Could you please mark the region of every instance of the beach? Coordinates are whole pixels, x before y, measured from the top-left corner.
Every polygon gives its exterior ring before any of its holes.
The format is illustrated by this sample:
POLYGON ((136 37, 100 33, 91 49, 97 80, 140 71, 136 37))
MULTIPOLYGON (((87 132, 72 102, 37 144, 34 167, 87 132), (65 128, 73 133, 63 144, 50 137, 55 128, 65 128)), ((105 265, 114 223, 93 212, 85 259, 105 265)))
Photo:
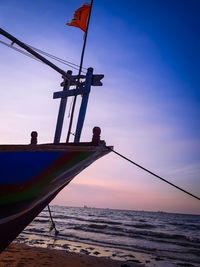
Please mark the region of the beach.
POLYGON ((24 230, 7 249, 0 256, 0 267, 8 266, 10 267, 19 266, 109 266, 116 266, 125 267, 132 266, 163 267, 174 267, 181 266, 200 267, 200 231, 200 215, 175 214, 160 212, 153 212, 122 210, 101 209, 86 207, 73 207, 51 206, 52 215, 58 232, 55 236, 55 230, 51 231, 51 224, 49 220, 49 214, 47 209, 43 210, 24 230))
POLYGON ((16 243, 12 243, 5 251, 0 254, 0 267, 8 267, 31 266, 36 266, 38 267, 43 266, 56 267, 54 266, 60 267, 64 266, 77 267, 86 267, 90 266, 101 267, 105 266, 110 267, 121 266, 128 267, 128 266, 132 267, 145 266, 140 264, 129 262, 124 262, 113 260, 108 258, 91 256, 81 253, 75 253, 62 250, 51 249, 47 248, 33 247, 27 245, 16 243))

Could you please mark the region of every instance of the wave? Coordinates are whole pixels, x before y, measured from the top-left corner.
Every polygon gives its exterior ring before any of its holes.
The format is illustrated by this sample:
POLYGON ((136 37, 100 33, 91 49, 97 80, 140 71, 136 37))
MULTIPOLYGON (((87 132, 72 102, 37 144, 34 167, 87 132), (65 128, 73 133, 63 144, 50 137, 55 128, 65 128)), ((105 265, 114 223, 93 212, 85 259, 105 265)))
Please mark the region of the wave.
MULTIPOLYGON (((91 219, 87 218, 89 219, 79 216, 79 217, 63 215, 53 215, 54 220, 59 219, 66 220, 66 223, 68 223, 67 220, 74 220, 86 222, 97 223, 101 223, 115 225, 122 225, 122 223, 115 221, 106 220, 102 219, 91 219)), ((41 215, 38 217, 47 218, 49 217, 47 216, 43 216, 45 215, 41 216, 41 215)), ((34 221, 37 220, 36 218, 34 221)))
POLYGON ((107 228, 107 225, 103 224, 104 225, 93 224, 88 225, 89 228, 96 229, 103 229, 107 228))
POLYGON ((124 226, 132 227, 137 228, 152 229, 158 228, 157 227, 157 226, 150 224, 124 224, 124 226))
MULTIPOLYGON (((151 229, 155 229, 159 226, 147 223, 138 223, 134 224, 118 222, 110 220, 100 219, 89 219, 81 217, 73 216, 69 216, 57 215, 54 216, 54 220, 58 219, 57 224, 64 227, 65 225, 65 229, 71 229, 84 231, 89 232, 102 233, 107 234, 112 236, 116 236, 116 235, 133 238, 146 239, 153 238, 153 241, 156 241, 166 243, 171 241, 169 240, 178 241, 191 242, 196 243, 200 242, 200 238, 195 236, 173 233, 153 231, 148 231, 151 229), (59 219, 63 219, 63 222, 60 222, 59 219), (78 224, 75 222, 81 222, 79 221, 83 222, 78 224), (73 219, 75 221, 69 221, 73 219), (67 218, 69 220, 64 220, 67 218), (88 224, 83 223, 87 222, 88 224)), ((49 221, 49 218, 45 220, 38 217, 33 221, 36 223, 43 224, 49 221)), ((198 229, 199 225, 189 224, 194 229, 198 229)), ((178 222, 173 222, 173 226, 174 225, 184 225, 178 222)), ((172 223, 168 224, 172 225, 172 223)))
POLYGON ((41 219, 43 220, 39 219, 34 219, 34 222, 37 223, 48 223, 49 221, 49 219, 41 219))
POLYGON ((157 242, 168 243, 178 244, 182 246, 189 246, 200 247, 198 244, 200 244, 200 239, 196 237, 189 237, 185 235, 173 234, 164 233, 160 232, 146 231, 141 231, 129 229, 125 229, 121 227, 115 227, 109 226, 105 224, 100 225, 100 224, 83 224, 79 225, 75 225, 74 227, 72 226, 74 230, 78 230, 88 232, 98 233, 105 234, 110 236, 114 236, 127 237, 137 239, 145 239, 151 241, 157 242))

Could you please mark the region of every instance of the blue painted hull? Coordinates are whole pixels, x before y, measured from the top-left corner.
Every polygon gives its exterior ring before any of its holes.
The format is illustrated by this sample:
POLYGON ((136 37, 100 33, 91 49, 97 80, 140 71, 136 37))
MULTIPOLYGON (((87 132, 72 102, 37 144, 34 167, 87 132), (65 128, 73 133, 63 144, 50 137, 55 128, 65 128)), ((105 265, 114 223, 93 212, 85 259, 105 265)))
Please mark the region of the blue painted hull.
POLYGON ((109 152, 109 150, 102 146, 92 146, 88 143, 83 145, 38 145, 34 146, 26 145, 21 145, 0 146, 0 238, 0 251, 3 251, 16 237, 44 208, 73 178, 85 168, 91 164, 96 160, 109 152))

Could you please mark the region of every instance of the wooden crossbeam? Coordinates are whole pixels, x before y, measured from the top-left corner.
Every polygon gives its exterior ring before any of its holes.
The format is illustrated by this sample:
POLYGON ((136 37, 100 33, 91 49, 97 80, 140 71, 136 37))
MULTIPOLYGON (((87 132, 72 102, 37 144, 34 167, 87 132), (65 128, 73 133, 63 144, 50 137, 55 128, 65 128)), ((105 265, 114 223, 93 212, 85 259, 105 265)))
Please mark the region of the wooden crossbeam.
POLYGON ((87 93, 90 91, 85 87, 84 87, 77 89, 73 89, 66 91, 62 91, 54 92, 53 97, 53 99, 62 98, 64 98, 72 96, 82 95, 87 93))

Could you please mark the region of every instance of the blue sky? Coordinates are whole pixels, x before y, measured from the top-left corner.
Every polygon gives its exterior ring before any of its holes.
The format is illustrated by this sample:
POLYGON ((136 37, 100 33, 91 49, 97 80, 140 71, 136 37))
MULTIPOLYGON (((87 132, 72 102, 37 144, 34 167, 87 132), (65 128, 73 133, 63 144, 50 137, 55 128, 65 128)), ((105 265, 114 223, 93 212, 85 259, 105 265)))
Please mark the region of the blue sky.
MULTIPOLYGON (((199 79, 200 55, 199 50, 200 44, 199 23, 200 1, 170 0, 166 1, 150 0, 133 1, 95 0, 93 8, 84 63, 85 67, 94 67, 94 73, 104 73, 103 87, 94 87, 90 96, 89 104, 82 141, 90 141, 92 128, 96 125, 102 127, 102 137, 110 145, 114 145, 115 149, 155 172, 199 196, 200 192, 200 102, 199 79)), ((1 45, 0 47, 1 97, 1 122, 0 139, 1 143, 29 143, 29 134, 34 129, 39 131, 39 142, 52 142, 59 102, 51 99, 53 92, 60 90, 61 76, 46 66, 1 45)), ((200 213, 199 202, 189 197, 123 161, 111 154, 97 162, 83 172, 53 201, 57 204, 81 206, 86 205, 90 206, 131 209, 156 210, 191 213, 200 213)), ((0 4, 0 21, 1 27, 26 43, 73 62, 79 64, 83 38, 83 32, 77 28, 65 26, 66 21, 72 19, 74 11, 82 5, 85 1, 77 0, 64 1, 42 0, 31 1, 19 0, 6 1, 2 0, 0 4)), ((65 139, 68 121, 67 114, 63 137, 65 139)), ((6 41, 2 36, 0 40, 6 41)))

